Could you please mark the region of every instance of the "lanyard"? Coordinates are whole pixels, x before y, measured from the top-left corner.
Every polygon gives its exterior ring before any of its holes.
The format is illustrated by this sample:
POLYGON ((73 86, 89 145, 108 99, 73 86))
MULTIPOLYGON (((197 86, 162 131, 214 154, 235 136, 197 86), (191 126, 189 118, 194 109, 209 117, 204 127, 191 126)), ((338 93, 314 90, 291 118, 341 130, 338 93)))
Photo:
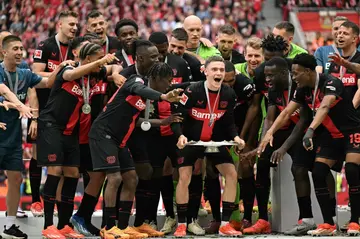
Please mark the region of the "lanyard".
POLYGON ((57 35, 55 35, 56 44, 57 44, 59 51, 61 60, 60 58, 61 63, 62 62, 66 60, 67 58, 68 53, 68 49, 67 47, 65 58, 63 58, 62 52, 59 40, 58 39, 57 35))
POLYGON ((317 93, 318 88, 319 84, 319 73, 317 73, 316 77, 315 88, 313 94, 312 104, 313 118, 315 118, 315 104, 317 93))
POLYGON ((136 74, 140 76, 143 76, 139 73, 138 69, 137 64, 135 61, 135 66, 136 74))
POLYGON ((245 65, 245 69, 246 75, 248 78, 252 78, 251 77, 249 73, 248 70, 247 66, 248 67, 247 63, 245 65))
POLYGON ((215 118, 214 111, 215 108, 219 98, 221 87, 218 91, 217 96, 214 103, 213 107, 211 107, 210 102, 209 94, 208 89, 206 85, 206 82, 208 81, 204 81, 204 86, 207 99, 208 106, 209 108, 210 118, 209 127, 212 127, 215 118))
MULTIPOLYGON (((88 77, 86 86, 85 88, 84 76, 82 76, 81 80, 82 88, 84 103, 85 104, 89 104, 90 88, 90 77, 88 74, 88 77)), ((79 61, 79 66, 81 65, 79 61)))
POLYGON ((106 37, 105 44, 106 42, 105 50, 105 54, 108 54, 109 52, 109 40, 107 35, 106 37))
MULTIPOLYGON (((148 121, 149 120, 150 110, 150 99, 147 99, 146 101, 145 116, 144 121, 148 121)), ((150 87, 150 79, 148 82, 148 87, 150 87)))
POLYGON ((124 49, 121 50, 122 54, 122 55, 125 60, 127 64, 128 67, 129 65, 130 67, 131 63, 129 59, 128 56, 125 51, 124 49))
POLYGON ((1 63, 1 65, 3 68, 6 75, 8 79, 8 82, 10 90, 11 90, 16 96, 18 91, 19 81, 18 73, 16 70, 16 74, 15 85, 14 87, 12 80, 11 79, 10 73, 5 69, 5 67, 4 63, 1 63))
POLYGON ((288 105, 290 101, 290 99, 292 88, 292 81, 291 76, 289 71, 288 78, 288 91, 287 104, 285 105, 288 105))

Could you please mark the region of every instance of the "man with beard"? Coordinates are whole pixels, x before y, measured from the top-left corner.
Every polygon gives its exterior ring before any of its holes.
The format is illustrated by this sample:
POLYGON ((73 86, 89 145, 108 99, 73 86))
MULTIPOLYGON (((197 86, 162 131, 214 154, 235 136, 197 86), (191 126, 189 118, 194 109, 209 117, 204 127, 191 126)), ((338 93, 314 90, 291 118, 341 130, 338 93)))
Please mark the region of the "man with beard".
MULTIPOLYGON (((60 13, 58 22, 59 30, 57 34, 39 43, 37 48, 34 53, 34 62, 32 66, 33 72, 41 76, 46 77, 50 76, 60 63, 68 59, 72 59, 72 55, 69 48, 69 42, 74 38, 77 31, 78 17, 77 13, 70 11, 64 11, 60 13)), ((33 202, 30 209, 34 216, 42 216, 44 212, 43 206, 40 200, 39 190, 41 182, 41 175, 42 171, 41 167, 37 167, 36 145, 33 143, 33 157, 30 163, 30 182, 32 190, 33 202)), ((50 94, 50 89, 36 89, 36 93, 38 101, 39 113, 44 109, 50 94)), ((62 180, 59 185, 57 196, 57 201, 60 201, 60 195, 62 180)))
POLYGON ((186 31, 188 34, 187 51, 188 51, 194 54, 198 57, 200 57, 199 61, 200 60, 203 61, 212 56, 221 56, 221 53, 214 47, 208 47, 203 44, 200 40, 203 30, 203 26, 201 20, 201 19, 194 15, 187 16, 184 20, 183 26, 186 31))
POLYGON ((92 10, 86 17, 86 27, 88 32, 97 34, 101 39, 102 43, 101 44, 104 50, 105 54, 111 53, 115 53, 120 47, 119 40, 115 37, 107 36, 108 23, 105 19, 104 15, 100 12, 97 10, 92 10))
POLYGON ((217 34, 216 39, 217 48, 220 52, 223 58, 233 63, 234 64, 244 63, 245 59, 243 55, 234 49, 233 48, 236 41, 236 32, 235 28, 231 25, 227 24, 220 27, 217 34))
POLYGON ((205 80, 205 76, 202 72, 202 68, 201 70, 202 65, 200 61, 194 56, 186 52, 187 45, 188 39, 188 35, 184 28, 177 28, 172 31, 171 37, 169 43, 169 50, 168 48, 169 53, 177 55, 183 58, 188 64, 190 68, 192 77, 194 81, 198 81, 205 80))
POLYGON ((132 56, 133 43, 137 38, 138 40, 138 26, 136 22, 134 20, 130 19, 121 19, 116 25, 115 29, 115 33, 117 36, 120 43, 121 49, 119 49, 116 53, 117 58, 119 59, 123 67, 124 68, 125 68, 133 64, 134 64, 134 60, 132 56))
POLYGON ((287 21, 283 21, 276 24, 272 32, 275 36, 280 36, 287 42, 288 46, 287 50, 285 52, 285 57, 291 59, 292 59, 297 55, 303 53, 307 53, 307 51, 293 43, 292 42, 294 35, 295 32, 295 28, 293 24, 287 21))
POLYGON ((149 36, 149 41, 153 43, 157 48, 159 52, 159 61, 167 63, 173 69, 174 75, 173 79, 172 84, 178 84, 191 81, 192 79, 190 68, 184 59, 176 55, 168 53, 169 42, 167 37, 164 33, 160 32, 154 32, 149 36))

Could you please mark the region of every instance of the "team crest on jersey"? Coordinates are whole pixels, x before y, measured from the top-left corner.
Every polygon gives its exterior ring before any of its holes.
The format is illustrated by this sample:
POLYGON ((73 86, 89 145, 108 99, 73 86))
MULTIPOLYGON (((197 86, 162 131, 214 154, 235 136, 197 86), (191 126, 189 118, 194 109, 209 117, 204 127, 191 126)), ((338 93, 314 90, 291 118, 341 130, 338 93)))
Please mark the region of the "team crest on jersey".
POLYGON ((135 82, 141 82, 139 83, 144 84, 144 80, 139 77, 136 77, 135 82))
POLYGON ((34 58, 37 59, 41 59, 42 57, 42 50, 35 50, 34 54, 34 58))
POLYGON ((174 77, 177 73, 177 69, 172 68, 174 69, 172 69, 173 71, 174 77))
POLYGON ((220 104, 220 108, 226 108, 228 106, 228 102, 226 101, 221 101, 220 104))
POLYGON ((188 100, 188 96, 185 94, 183 94, 181 100, 180 98, 180 103, 184 105, 185 105, 188 100))

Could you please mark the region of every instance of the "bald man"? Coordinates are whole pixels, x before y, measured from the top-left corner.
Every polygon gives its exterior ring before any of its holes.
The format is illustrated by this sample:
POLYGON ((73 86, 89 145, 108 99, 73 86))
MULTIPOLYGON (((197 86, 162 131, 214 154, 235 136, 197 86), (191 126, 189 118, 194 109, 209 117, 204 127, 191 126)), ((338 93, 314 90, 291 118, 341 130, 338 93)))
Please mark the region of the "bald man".
POLYGON ((205 60, 210 57, 216 55, 221 56, 221 54, 217 48, 213 46, 211 47, 204 46, 206 45, 200 41, 203 32, 203 28, 201 20, 197 16, 193 15, 189 15, 191 16, 186 17, 184 21, 183 26, 187 33, 188 34, 187 51, 192 53, 198 56, 203 60, 205 60))

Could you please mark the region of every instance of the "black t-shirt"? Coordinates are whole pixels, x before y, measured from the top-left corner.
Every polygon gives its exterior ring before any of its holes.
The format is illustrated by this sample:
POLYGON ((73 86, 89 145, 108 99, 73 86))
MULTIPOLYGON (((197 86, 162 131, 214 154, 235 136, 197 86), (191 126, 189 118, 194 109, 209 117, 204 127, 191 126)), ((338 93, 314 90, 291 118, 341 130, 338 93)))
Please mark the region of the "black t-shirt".
POLYGON ((315 100, 314 107, 312 105, 314 89, 307 87, 301 88, 297 88, 295 92, 293 101, 303 105, 307 106, 311 109, 315 108, 315 113, 320 106, 321 102, 326 95, 332 95, 336 96, 336 101, 332 105, 326 117, 322 123, 325 129, 323 133, 325 133, 327 137, 336 138, 343 138, 345 133, 350 132, 354 129, 359 128, 360 124, 360 119, 357 115, 352 103, 352 98, 348 96, 345 90, 343 83, 333 76, 324 74, 320 74, 319 85, 315 100))
POLYGON ((139 116, 140 112, 146 108, 145 99, 156 100, 160 100, 161 93, 153 90, 147 86, 148 82, 146 78, 134 75, 127 79, 124 85, 120 88, 116 92, 93 123, 88 137, 96 139, 103 138, 113 139, 120 147, 124 147, 132 132, 134 130, 136 121, 139 116))
MULTIPOLYGON (((92 122, 95 120, 102 110, 105 104, 106 99, 107 85, 108 85, 106 68, 104 66, 99 73, 93 74, 90 75, 90 80, 89 84, 90 88, 89 102, 91 106, 91 114, 84 114, 82 111, 80 114, 80 136, 79 140, 80 144, 84 144, 88 143, 88 134, 90 130, 92 122)), ((88 77, 87 76, 83 78, 86 85, 87 83, 88 77)))
MULTIPOLYGON (((333 63, 331 63, 328 73, 340 79, 340 68, 342 68, 345 72, 343 75, 342 79, 341 79, 344 85, 346 94, 350 97, 353 98, 358 88, 358 81, 360 77, 360 75, 358 75, 354 72, 349 69, 344 68, 337 65, 333 63)), ((359 63, 360 63, 360 53, 358 50, 355 55, 351 58, 350 62, 359 63)))
POLYGON ((231 61, 233 64, 237 64, 246 62, 244 55, 238 52, 237 50, 233 49, 232 50, 231 57, 232 58, 227 59, 223 58, 226 60, 230 60, 231 59, 231 61))
POLYGON ((237 96, 237 98, 234 110, 235 124, 240 128, 242 128, 246 115, 248 108, 248 104, 251 100, 255 91, 255 87, 251 80, 249 78, 242 74, 238 74, 235 79, 235 83, 233 87, 234 90, 237 96))
POLYGON ((106 42, 104 42, 102 46, 105 53, 105 54, 110 53, 114 53, 116 52, 121 48, 119 40, 115 37, 109 36, 107 36, 109 41, 108 48, 107 50, 106 42), (107 51, 108 49, 108 53, 107 51))
POLYGON ((172 82, 172 84, 177 84, 185 82, 188 82, 192 80, 192 77, 189 65, 187 63, 184 59, 179 56, 172 54, 168 54, 166 57, 165 61, 173 70, 174 76, 172 82))
POLYGON ((183 58, 188 64, 190 68, 192 76, 192 81, 202 81, 206 80, 206 78, 203 72, 201 72, 201 67, 202 65, 200 61, 195 57, 189 54, 185 53, 184 52, 183 58))
POLYGON ((124 69, 135 63, 135 62, 131 54, 127 54, 124 49, 119 49, 121 50, 116 51, 115 56, 119 59, 119 63, 124 69))
POLYGON ((218 97, 218 92, 209 91, 209 97, 211 108, 214 108, 212 113, 216 115, 213 124, 210 126, 210 112, 204 86, 204 82, 196 82, 188 87, 185 91, 175 112, 181 113, 184 119, 182 123, 182 131, 180 123, 174 123, 171 125, 176 138, 183 134, 190 140, 198 141, 199 140, 206 141, 215 140, 213 141, 233 140, 237 133, 236 127, 234 121, 234 108, 236 101, 236 95, 233 89, 227 86, 222 86, 218 97))
MULTIPOLYGON (((46 64, 45 72, 53 72, 58 66, 61 62, 66 60, 73 59, 73 56, 67 44, 62 44, 64 43, 59 42, 61 50, 61 54, 58 46, 55 39, 55 36, 52 36, 44 41, 40 42, 37 47, 34 53, 34 63, 42 63, 46 64)), ((38 99, 39 103, 39 109, 42 110, 45 106, 48 100, 50 93, 50 89, 36 89, 38 99)))
POLYGON ((56 79, 51 91, 48 102, 45 107, 40 113, 40 120, 44 122, 50 122, 58 127, 63 130, 65 135, 72 135, 74 131, 74 133, 78 133, 78 125, 80 116, 81 108, 84 102, 81 81, 80 79, 72 81, 66 81, 62 78, 65 71, 72 69, 72 67, 65 67, 56 77, 56 79))

